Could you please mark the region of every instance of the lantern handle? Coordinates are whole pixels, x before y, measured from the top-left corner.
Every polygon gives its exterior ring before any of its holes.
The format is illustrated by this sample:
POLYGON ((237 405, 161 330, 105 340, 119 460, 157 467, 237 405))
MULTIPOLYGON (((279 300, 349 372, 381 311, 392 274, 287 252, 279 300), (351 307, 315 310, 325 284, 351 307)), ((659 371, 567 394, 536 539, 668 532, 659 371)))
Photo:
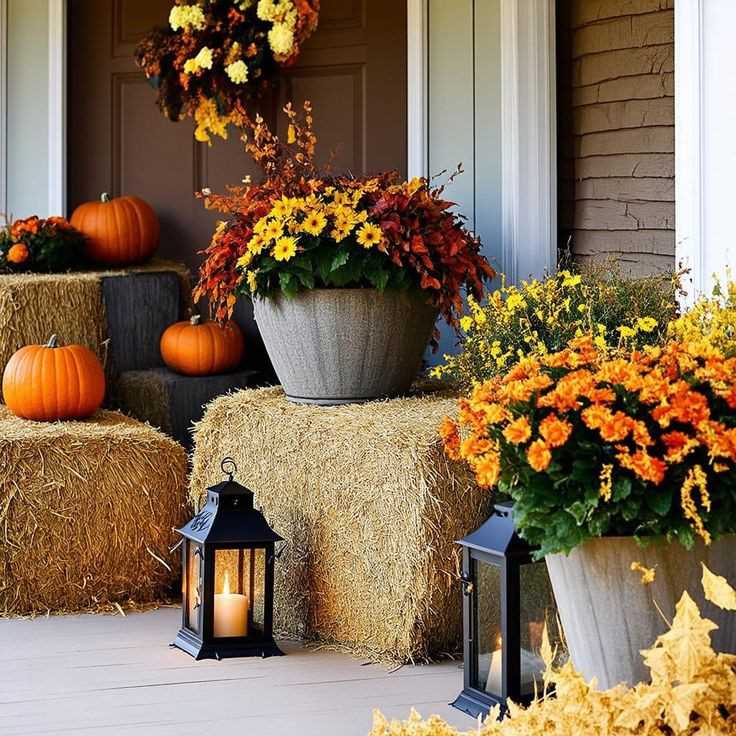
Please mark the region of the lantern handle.
POLYGON ((221 465, 221 469, 223 473, 229 476, 229 481, 233 481, 234 476, 237 472, 237 465, 232 457, 227 456, 222 460, 221 465))

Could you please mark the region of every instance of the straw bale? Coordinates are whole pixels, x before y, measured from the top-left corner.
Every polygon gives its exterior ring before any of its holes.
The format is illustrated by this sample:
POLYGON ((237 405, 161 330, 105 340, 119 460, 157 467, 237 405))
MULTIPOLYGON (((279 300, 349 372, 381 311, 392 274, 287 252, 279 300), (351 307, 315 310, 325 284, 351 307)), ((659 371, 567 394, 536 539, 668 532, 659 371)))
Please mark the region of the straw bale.
POLYGON ((454 541, 476 528, 487 518, 491 502, 487 494, 476 486, 466 468, 445 458, 436 431, 443 416, 456 410, 455 400, 444 392, 358 405, 321 407, 289 404, 280 388, 241 391, 214 400, 196 427, 190 495, 198 503, 204 488, 221 478, 221 457, 231 455, 238 465, 237 479, 252 489, 269 522, 289 543, 277 564, 275 626, 282 634, 342 645, 355 653, 381 660, 416 661, 456 651, 461 639, 461 593, 457 578, 459 559, 454 541))
POLYGON ((182 310, 190 303, 190 287, 188 270, 181 264, 155 259, 148 263, 128 269, 104 271, 83 271, 54 274, 0 274, 0 376, 11 355, 23 345, 45 343, 54 332, 65 343, 76 343, 91 348, 103 362, 106 356, 104 342, 109 337, 101 284, 104 278, 131 275, 141 273, 174 272, 180 277, 182 310))
POLYGON ((30 614, 35 612, 83 610, 93 606, 131 600, 142 604, 167 597, 178 574, 178 555, 168 552, 176 537, 171 530, 189 517, 186 496, 187 457, 182 447, 156 430, 116 412, 101 411, 88 421, 41 423, 16 418, 0 404, 0 615, 30 614))

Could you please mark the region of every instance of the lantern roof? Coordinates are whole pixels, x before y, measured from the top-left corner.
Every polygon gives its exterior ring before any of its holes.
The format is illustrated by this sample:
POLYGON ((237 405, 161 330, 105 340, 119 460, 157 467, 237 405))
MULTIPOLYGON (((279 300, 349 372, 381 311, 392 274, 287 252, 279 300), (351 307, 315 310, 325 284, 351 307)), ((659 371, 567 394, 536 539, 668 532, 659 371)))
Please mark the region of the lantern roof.
POLYGON ((488 520, 479 528, 457 542, 462 546, 497 556, 510 557, 529 556, 533 550, 528 543, 517 534, 513 520, 513 506, 509 503, 500 503, 495 505, 492 513, 488 520))
MULTIPOLYGON (((263 544, 280 541, 284 539, 272 529, 261 512, 253 507, 254 493, 249 489, 233 480, 233 474, 229 472, 229 478, 208 488, 206 504, 191 520, 177 531, 185 537, 199 543, 243 545, 250 544, 263 544)), ((222 465, 224 471, 226 464, 227 458, 222 465)))

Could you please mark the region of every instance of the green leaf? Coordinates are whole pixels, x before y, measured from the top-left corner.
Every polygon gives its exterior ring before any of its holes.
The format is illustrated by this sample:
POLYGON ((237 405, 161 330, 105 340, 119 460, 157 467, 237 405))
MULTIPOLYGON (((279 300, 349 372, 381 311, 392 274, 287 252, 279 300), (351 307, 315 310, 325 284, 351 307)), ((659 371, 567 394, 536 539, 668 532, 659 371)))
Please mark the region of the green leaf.
POLYGON ((342 248, 344 249, 339 249, 337 253, 333 256, 330 267, 330 271, 334 271, 340 268, 345 265, 348 261, 350 257, 350 251, 346 248, 342 248))
POLYGON ((666 488, 661 489, 649 490, 645 495, 645 499, 647 506, 660 516, 666 516, 669 512, 672 506, 672 491, 666 488))
POLYGON ((288 298, 292 298, 299 292, 299 283, 297 278, 293 274, 283 271, 279 273, 279 281, 281 289, 288 298))
POLYGON ((612 495, 612 500, 616 502, 624 500, 630 496, 632 491, 632 480, 628 477, 624 476, 616 479, 613 484, 612 495))

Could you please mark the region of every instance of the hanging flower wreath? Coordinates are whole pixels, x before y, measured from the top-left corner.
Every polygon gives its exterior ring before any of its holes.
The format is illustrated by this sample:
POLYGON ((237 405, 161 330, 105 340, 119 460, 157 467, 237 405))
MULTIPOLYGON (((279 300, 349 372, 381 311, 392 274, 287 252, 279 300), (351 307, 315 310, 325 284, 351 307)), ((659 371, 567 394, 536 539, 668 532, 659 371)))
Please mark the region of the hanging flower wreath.
POLYGON ((195 118, 195 139, 211 143, 211 134, 226 138, 228 123, 241 128, 249 118, 248 111, 251 103, 260 97, 279 68, 293 64, 298 57, 301 46, 317 27, 320 0, 177 0, 169 14, 169 27, 155 30, 142 40, 136 50, 136 61, 159 91, 157 102, 163 114, 175 122, 189 116, 195 118))

